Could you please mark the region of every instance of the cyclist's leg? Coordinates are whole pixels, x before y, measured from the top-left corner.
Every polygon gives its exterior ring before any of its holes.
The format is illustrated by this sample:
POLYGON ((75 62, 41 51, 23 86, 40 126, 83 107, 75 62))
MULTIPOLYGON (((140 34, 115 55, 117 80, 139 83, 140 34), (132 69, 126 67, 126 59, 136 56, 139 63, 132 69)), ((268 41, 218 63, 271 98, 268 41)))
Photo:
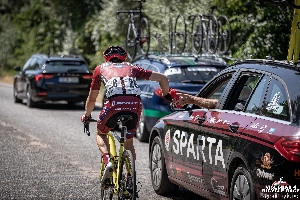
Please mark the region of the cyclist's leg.
POLYGON ((107 133, 103 133, 98 129, 97 128, 97 132, 96 141, 97 145, 101 153, 102 158, 103 158, 106 166, 109 161, 109 144, 107 136, 107 133))

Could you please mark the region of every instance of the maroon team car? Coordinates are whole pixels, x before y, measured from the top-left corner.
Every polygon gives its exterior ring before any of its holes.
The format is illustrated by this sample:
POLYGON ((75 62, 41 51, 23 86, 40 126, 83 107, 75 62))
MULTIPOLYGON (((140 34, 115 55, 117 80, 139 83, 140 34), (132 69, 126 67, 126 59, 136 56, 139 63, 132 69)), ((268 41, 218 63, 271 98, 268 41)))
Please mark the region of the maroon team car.
POLYGON ((156 193, 163 195, 175 193, 179 185, 209 199, 284 199, 300 199, 300 65, 266 59, 262 60, 252 60, 239 61, 222 71, 202 88, 197 96, 218 99, 218 103, 215 109, 206 109, 193 105, 186 105, 184 109, 178 110, 160 119, 151 131, 149 146, 150 169, 153 187, 156 193))

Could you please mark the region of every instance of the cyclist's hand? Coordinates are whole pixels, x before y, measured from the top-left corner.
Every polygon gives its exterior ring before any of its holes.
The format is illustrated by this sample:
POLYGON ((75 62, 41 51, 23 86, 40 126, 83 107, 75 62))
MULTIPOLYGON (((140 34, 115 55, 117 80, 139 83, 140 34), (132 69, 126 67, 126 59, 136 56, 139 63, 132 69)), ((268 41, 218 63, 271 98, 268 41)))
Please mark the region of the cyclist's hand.
POLYGON ((91 118, 91 114, 90 116, 82 115, 80 119, 83 123, 84 122, 88 119, 91 118))

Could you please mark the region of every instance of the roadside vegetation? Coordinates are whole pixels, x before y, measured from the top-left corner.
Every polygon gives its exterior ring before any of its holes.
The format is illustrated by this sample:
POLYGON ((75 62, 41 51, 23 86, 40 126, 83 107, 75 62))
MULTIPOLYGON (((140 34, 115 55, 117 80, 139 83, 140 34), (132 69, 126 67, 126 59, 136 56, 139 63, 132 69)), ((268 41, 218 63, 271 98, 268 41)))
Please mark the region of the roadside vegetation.
MULTIPOLYGON (((103 62, 102 51, 111 45, 124 45, 127 24, 128 19, 124 14, 117 20, 116 15, 116 9, 133 9, 138 6, 138 2, 130 0, 23 0, 1 0, 0 5, 0 76, 12 74, 14 66, 23 66, 28 57, 35 53, 47 53, 56 54, 60 53, 69 54, 80 54, 84 56, 93 70, 99 63, 103 62)), ((196 14, 209 14, 211 6, 217 6, 216 15, 224 14, 230 18, 232 29, 233 40, 230 50, 233 58, 244 58, 253 55, 258 58, 263 58, 268 55, 285 60, 287 56, 293 12, 292 7, 274 5, 261 0, 252 1, 228 0, 148 0, 143 5, 143 13, 150 19, 152 36, 155 32, 162 35, 161 45, 166 51, 169 18, 170 14, 174 17, 180 13, 186 16, 196 14)), ((150 51, 156 51, 157 45, 156 38, 152 38, 150 51)), ((190 22, 187 21, 189 31, 190 22)))

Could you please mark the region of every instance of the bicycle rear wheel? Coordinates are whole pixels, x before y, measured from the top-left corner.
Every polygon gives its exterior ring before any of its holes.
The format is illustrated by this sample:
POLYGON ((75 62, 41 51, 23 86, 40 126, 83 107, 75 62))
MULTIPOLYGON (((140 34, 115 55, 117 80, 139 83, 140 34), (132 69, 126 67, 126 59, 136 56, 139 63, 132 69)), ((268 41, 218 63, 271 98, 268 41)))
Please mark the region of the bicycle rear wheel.
POLYGON ((131 151, 127 150, 126 149, 123 153, 120 165, 119 174, 118 181, 119 179, 119 190, 118 194, 119 200, 128 199, 135 200, 137 197, 136 177, 135 167, 135 163, 131 151))
MULTIPOLYGON (((100 190, 101 200, 112 200, 113 198, 113 189, 115 189, 111 187, 109 188, 102 188, 102 185, 100 190)), ((103 158, 102 160, 101 158, 100 174, 99 172, 100 177, 100 181, 101 181, 105 167, 103 158)))
POLYGON ((229 19, 226 16, 222 15, 218 18, 219 35, 218 38, 219 39, 218 44, 218 51, 220 55, 222 55, 226 54, 229 49, 229 48, 231 44, 231 27, 229 19))
POLYGON ((136 42, 137 38, 136 38, 134 33, 133 26, 131 23, 129 23, 127 31, 125 46, 127 53, 129 59, 133 60, 135 58, 136 54, 137 46, 136 42))
POLYGON ((144 56, 147 56, 149 51, 150 45, 150 25, 147 18, 143 17, 141 20, 141 24, 139 25, 141 25, 140 42, 141 51, 144 56))
POLYGON ((176 19, 175 24, 174 37, 175 49, 176 53, 180 54, 184 52, 186 43, 186 28, 185 19, 183 15, 179 14, 176 19))
POLYGON ((193 20, 192 23, 192 49, 194 53, 199 54, 201 52, 202 48, 203 39, 204 35, 202 21, 202 16, 200 15, 196 15, 193 20))

